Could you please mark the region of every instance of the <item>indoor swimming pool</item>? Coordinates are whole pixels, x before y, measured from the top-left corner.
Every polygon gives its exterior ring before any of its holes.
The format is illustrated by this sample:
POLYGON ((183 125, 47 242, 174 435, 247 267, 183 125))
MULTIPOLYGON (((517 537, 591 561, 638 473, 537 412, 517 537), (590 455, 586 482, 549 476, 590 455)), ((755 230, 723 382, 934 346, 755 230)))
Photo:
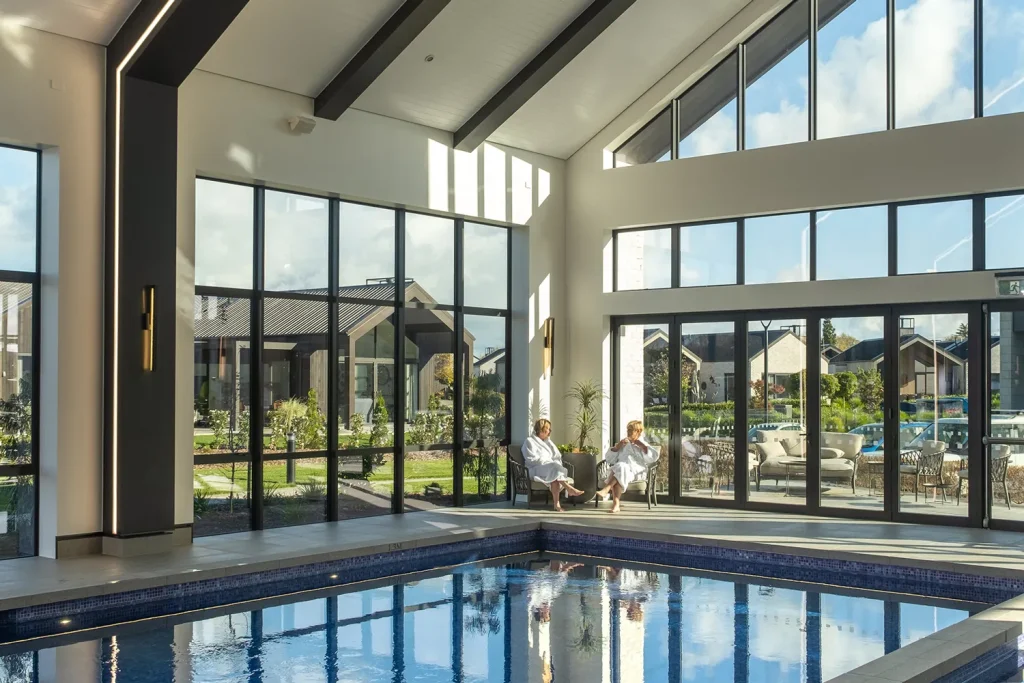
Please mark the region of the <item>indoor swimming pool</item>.
POLYGON ((826 681, 964 619, 987 606, 981 604, 676 569, 616 561, 537 554, 511 557, 460 567, 275 598, 4 645, 0 651, 0 683, 47 681, 254 683, 362 681, 525 682, 577 681, 623 683, 666 681, 816 683, 826 681))

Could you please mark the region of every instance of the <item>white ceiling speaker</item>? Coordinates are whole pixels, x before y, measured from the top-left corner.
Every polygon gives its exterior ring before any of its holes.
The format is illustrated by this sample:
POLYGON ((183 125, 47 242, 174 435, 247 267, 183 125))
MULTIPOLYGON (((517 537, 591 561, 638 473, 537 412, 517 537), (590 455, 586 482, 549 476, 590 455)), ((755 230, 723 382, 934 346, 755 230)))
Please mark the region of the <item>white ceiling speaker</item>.
POLYGON ((313 117, 299 116, 294 116, 288 119, 288 124, 291 130, 299 134, 308 134, 312 132, 316 125, 316 121, 313 117))

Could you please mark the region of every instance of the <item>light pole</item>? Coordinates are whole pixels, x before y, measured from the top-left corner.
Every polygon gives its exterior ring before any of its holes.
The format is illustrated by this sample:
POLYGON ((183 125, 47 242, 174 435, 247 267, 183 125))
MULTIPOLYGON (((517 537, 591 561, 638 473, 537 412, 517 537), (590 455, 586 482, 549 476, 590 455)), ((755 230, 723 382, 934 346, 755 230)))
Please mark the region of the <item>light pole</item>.
POLYGON ((768 384, 767 380, 769 364, 768 363, 768 330, 773 321, 759 321, 763 328, 763 363, 764 367, 763 376, 763 393, 764 415, 764 420, 767 421, 769 412, 768 393, 768 384))

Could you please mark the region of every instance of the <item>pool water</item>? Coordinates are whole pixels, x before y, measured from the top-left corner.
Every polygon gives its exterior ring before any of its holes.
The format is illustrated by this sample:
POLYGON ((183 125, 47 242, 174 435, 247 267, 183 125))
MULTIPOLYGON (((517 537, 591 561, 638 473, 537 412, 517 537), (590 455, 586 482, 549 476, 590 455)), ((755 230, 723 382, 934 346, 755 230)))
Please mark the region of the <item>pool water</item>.
POLYGON ((705 573, 559 556, 507 558, 445 571, 407 576, 403 583, 378 582, 119 626, 4 647, 0 652, 0 683, 97 681, 123 683, 286 683, 381 681, 406 682, 548 682, 629 683, 670 681, 820 683, 964 619, 984 605, 705 573))

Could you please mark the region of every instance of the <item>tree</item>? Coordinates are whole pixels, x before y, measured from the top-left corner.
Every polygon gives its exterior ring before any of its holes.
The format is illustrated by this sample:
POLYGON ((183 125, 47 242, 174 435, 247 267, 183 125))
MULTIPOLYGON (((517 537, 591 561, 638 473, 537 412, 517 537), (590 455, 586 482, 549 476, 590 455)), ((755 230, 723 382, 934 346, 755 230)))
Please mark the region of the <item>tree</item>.
POLYGON ((791 374, 787 380, 787 389, 792 397, 798 397, 802 395, 804 387, 806 387, 806 370, 802 370, 801 372, 791 374))
POLYGON ((839 385, 835 397, 845 402, 849 402, 857 392, 858 384, 858 378, 853 372, 845 371, 837 374, 836 377, 839 385))
POLYGON ((862 370, 857 372, 856 377, 858 388, 858 394, 865 408, 872 412, 878 409, 884 397, 884 385, 882 376, 878 370, 873 369, 868 371, 862 370))
POLYGON ((326 449, 326 415, 319 409, 318 396, 315 389, 310 388, 307 395, 306 408, 306 419, 302 421, 300 439, 303 448, 317 450, 326 449))
POLYGON ((857 339, 851 335, 844 333, 837 335, 834 345, 837 348, 841 351, 845 351, 859 343, 860 340, 857 339))
POLYGON ((453 354, 447 353, 439 354, 435 357, 435 379, 444 389, 447 396, 454 385, 454 359, 453 354))
POLYGON ((669 364, 668 348, 661 348, 649 351, 645 354, 644 373, 644 406, 651 406, 665 401, 668 396, 669 364))
POLYGON ((958 341, 966 340, 969 336, 968 325, 965 323, 961 323, 958 327, 953 337, 958 341))
POLYGON ((834 398, 839 390, 839 380, 835 375, 823 374, 821 377, 821 393, 822 397, 830 400, 834 398))
POLYGON ((831 319, 824 319, 822 323, 822 334, 821 341, 823 345, 829 345, 836 346, 837 340, 836 330, 831 319))

